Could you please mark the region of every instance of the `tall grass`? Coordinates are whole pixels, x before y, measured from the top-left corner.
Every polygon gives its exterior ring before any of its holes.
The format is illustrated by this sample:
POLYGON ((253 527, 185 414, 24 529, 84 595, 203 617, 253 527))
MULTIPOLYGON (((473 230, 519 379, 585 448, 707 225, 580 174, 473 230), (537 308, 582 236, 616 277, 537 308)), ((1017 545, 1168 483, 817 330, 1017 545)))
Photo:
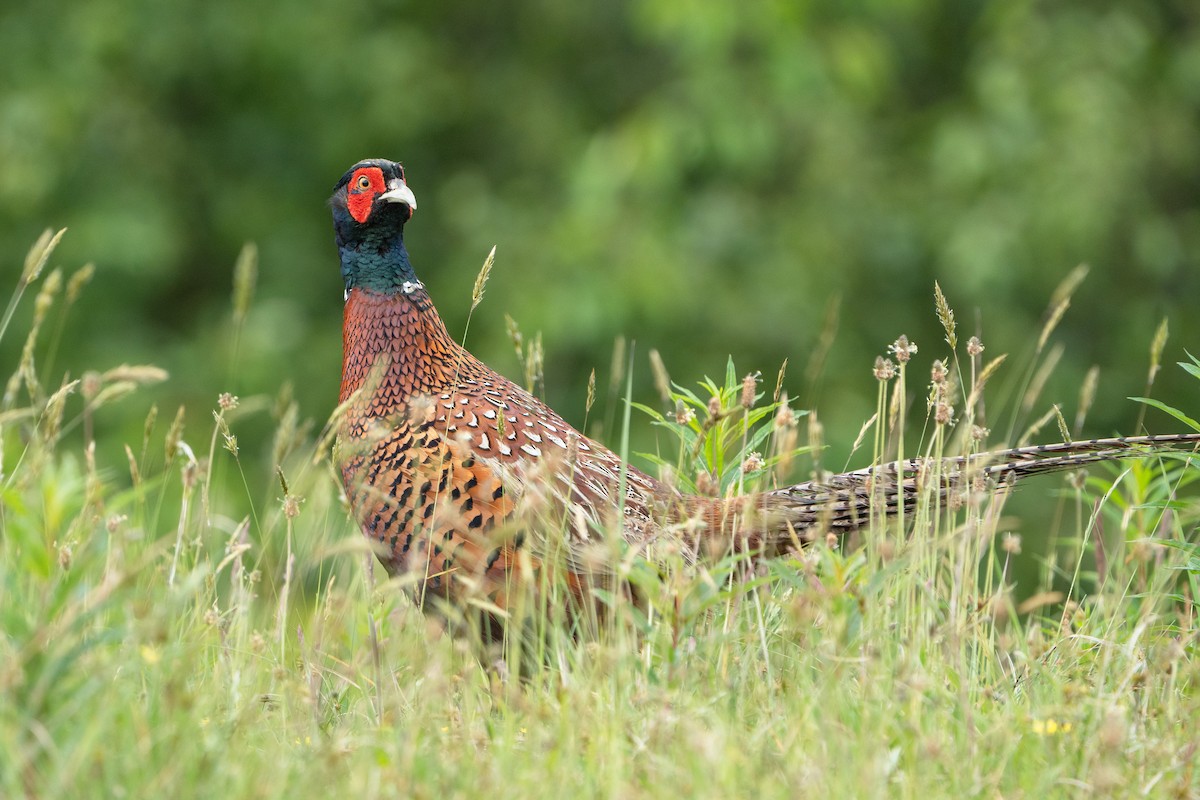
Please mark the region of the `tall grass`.
MULTIPOLYGON (((532 797, 829 796, 833 797, 1196 796, 1198 730, 1196 605, 1200 568, 1194 510, 1179 494, 1200 472, 1179 457, 1134 460, 1069 481, 1047 478, 1025 491, 1060 491, 1060 509, 1048 519, 1026 520, 1018 540, 998 498, 980 487, 942 509, 918 496, 908 525, 881 515, 857 540, 824 539, 758 566, 735 554, 709 553, 695 566, 670 546, 632 551, 610 534, 598 555, 644 599, 635 604, 615 585, 597 589, 605 614, 586 623, 563 612, 566 589, 549 569, 527 606, 513 609, 507 647, 487 654, 410 605, 406 578, 388 578, 349 521, 328 455, 332 425, 308 437, 287 394, 274 403, 277 430, 272 476, 246 476, 236 433, 266 401, 213 395, 213 409, 190 409, 168 422, 153 411, 121 460, 97 456, 91 414, 103 404, 146 410, 146 385, 167 377, 152 367, 121 367, 52 386, 38 369, 39 329, 64 282, 43 278, 29 340, 0 406, 0 697, 0 795, 8 797, 532 797), (1030 587, 1012 583, 1020 551, 1050 537, 1056 545, 1030 587), (266 497, 249 489, 271 477, 266 497)), ((671 383, 659 361, 662 409, 645 408, 663 434, 650 461, 685 489, 716 495, 784 485, 804 463, 819 469, 820 424, 792 407, 780 389, 730 368, 721 381, 671 383)), ((977 452, 989 443, 982 389, 997 371, 977 342, 960 345, 941 292, 938 311, 948 335, 940 374, 925 382, 912 343, 900 340, 878 370, 879 408, 859 439, 873 442, 874 460, 977 452), (929 399, 921 436, 904 423, 912 397, 929 399)), ((620 435, 630 426, 628 402, 604 416, 620 435)), ((44 265, 55 240, 45 238, 26 262, 44 265)), ((1031 385, 1043 363, 1044 335, 1028 373, 1031 385)), ((1003 429, 1026 426, 1023 404, 1003 429)), ((23 277, 9 308, 39 276, 23 277)))

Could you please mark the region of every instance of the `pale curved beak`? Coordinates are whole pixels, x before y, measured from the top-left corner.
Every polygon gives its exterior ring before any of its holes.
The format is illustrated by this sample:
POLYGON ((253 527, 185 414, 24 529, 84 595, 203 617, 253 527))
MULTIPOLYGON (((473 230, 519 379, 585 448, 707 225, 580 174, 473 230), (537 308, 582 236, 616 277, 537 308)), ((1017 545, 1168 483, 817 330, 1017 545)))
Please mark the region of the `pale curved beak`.
POLYGON ((388 182, 388 191, 380 195, 378 199, 388 202, 399 203, 403 203, 409 206, 411 212, 415 212, 417 205, 415 196, 403 180, 396 178, 388 182))

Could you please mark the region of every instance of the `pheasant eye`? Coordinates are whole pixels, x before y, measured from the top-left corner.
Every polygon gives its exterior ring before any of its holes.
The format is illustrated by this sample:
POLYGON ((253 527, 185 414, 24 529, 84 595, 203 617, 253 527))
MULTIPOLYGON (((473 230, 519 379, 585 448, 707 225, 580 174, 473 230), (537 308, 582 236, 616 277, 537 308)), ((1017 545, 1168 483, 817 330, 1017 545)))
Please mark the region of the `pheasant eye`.
POLYGON ((361 190, 365 190, 370 188, 371 184, 370 179, 365 175, 361 175, 357 181, 357 187, 361 190))

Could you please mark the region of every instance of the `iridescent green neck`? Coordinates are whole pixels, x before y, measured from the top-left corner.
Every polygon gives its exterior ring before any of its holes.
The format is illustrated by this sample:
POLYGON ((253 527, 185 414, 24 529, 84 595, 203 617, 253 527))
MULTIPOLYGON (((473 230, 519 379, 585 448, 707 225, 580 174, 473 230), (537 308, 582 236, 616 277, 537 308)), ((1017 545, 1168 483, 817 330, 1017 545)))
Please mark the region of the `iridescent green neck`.
POLYGON ((341 261, 341 270, 347 293, 354 288, 361 288, 384 294, 392 294, 404 290, 406 283, 410 286, 420 284, 410 263, 401 232, 393 229, 389 231, 367 231, 352 240, 339 241, 339 254, 341 261))

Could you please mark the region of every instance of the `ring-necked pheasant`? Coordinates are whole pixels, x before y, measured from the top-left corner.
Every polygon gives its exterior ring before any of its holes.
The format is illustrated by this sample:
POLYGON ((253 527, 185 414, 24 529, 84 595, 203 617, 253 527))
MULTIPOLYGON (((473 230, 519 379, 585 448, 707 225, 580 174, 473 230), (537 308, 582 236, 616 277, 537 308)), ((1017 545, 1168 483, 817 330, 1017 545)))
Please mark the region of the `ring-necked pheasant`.
MULTIPOLYGON (((331 203, 345 289, 343 374, 339 399, 345 406, 337 457, 350 505, 365 535, 381 544, 381 558, 389 572, 414 575, 418 603, 431 593, 455 604, 480 595, 504 609, 515 574, 555 552, 564 558, 571 585, 582 597, 599 532, 616 525, 627 543, 636 547, 667 537, 692 558, 710 549, 746 548, 768 553, 789 546, 813 531, 847 532, 868 520, 872 488, 891 511, 901 495, 911 509, 923 465, 916 461, 870 468, 755 495, 723 499, 685 495, 622 461, 607 448, 579 433, 544 403, 484 365, 451 338, 408 259, 402 231, 418 205, 399 163, 374 158, 357 163, 338 182, 331 203), (520 516, 522 502, 557 508, 562 522, 507 530, 520 516)), ((940 465, 940 497, 945 498, 967 475, 992 477, 993 484, 1174 445, 1196 445, 1200 433, 1074 442, 1001 451, 965 459, 947 459, 940 465)))

